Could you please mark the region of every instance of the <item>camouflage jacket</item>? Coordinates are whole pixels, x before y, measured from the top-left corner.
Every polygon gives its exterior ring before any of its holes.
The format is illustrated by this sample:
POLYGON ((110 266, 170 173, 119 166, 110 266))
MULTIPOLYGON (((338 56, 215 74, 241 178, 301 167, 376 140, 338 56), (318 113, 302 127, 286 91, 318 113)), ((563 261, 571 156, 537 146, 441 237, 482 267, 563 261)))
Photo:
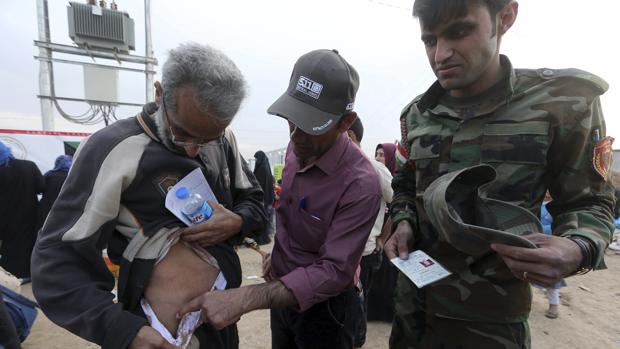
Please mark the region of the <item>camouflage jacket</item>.
POLYGON ((500 56, 506 77, 482 95, 468 99, 466 103, 450 97, 437 82, 425 93, 412 101, 401 114, 403 141, 409 161, 395 174, 393 182, 394 194, 391 211, 395 227, 401 220, 408 220, 414 228, 414 249, 424 250, 453 272, 452 276, 415 291, 415 301, 425 312, 438 316, 477 321, 504 322, 522 321, 528 317, 531 301, 531 292, 528 283, 515 279, 496 253, 477 260, 458 251, 448 244, 438 241, 436 231, 429 221, 422 203, 422 194, 433 180, 447 172, 482 163, 493 165, 498 174, 497 180, 483 189, 489 197, 517 204, 539 216, 541 204, 547 188, 554 199, 548 208, 554 218, 552 234, 565 237, 578 235, 587 239, 596 247, 596 268, 604 268, 603 254, 613 232, 612 213, 614 198, 609 170, 611 144, 603 155, 599 147, 614 140, 605 136, 605 127, 599 97, 609 87, 602 79, 589 73, 575 69, 558 70, 544 69, 533 70, 513 69, 507 57, 500 56))

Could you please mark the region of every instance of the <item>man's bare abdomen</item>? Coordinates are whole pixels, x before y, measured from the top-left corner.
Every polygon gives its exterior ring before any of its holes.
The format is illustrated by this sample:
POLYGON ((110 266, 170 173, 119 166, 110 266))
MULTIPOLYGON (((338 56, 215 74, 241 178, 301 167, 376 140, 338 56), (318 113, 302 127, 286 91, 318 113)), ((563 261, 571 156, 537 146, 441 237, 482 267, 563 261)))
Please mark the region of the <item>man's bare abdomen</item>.
POLYGON ((189 247, 180 241, 171 247, 166 255, 154 268, 145 293, 145 297, 158 318, 171 334, 175 335, 179 322, 175 315, 187 302, 204 293, 210 291, 219 273, 218 269, 201 258, 189 247))

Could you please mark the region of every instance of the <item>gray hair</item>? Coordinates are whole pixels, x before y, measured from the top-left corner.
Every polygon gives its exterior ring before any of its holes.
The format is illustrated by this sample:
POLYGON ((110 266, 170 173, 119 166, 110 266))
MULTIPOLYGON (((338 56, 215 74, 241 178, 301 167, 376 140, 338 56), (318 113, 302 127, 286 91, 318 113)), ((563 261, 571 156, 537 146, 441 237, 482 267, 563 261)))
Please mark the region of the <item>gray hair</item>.
POLYGON ((195 43, 183 43, 178 48, 170 50, 168 58, 163 67, 162 79, 163 97, 168 110, 177 111, 177 106, 173 91, 182 86, 192 86, 196 91, 199 104, 201 110, 213 113, 216 118, 223 121, 230 121, 238 111, 242 101, 246 95, 246 83, 241 72, 230 58, 220 51, 209 46, 195 43))

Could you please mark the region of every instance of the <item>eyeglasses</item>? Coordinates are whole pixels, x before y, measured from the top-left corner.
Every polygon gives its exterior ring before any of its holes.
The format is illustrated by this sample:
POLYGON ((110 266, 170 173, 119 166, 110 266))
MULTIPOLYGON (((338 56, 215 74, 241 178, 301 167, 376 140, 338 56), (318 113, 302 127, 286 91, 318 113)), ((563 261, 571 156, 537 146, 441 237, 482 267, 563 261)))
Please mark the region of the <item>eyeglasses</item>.
POLYGON ((222 145, 223 134, 217 138, 208 140, 203 139, 199 140, 191 140, 185 139, 178 137, 174 134, 165 103, 165 99, 162 95, 162 104, 165 117, 171 137, 171 142, 175 145, 179 147, 197 147, 214 146, 218 146, 222 145))

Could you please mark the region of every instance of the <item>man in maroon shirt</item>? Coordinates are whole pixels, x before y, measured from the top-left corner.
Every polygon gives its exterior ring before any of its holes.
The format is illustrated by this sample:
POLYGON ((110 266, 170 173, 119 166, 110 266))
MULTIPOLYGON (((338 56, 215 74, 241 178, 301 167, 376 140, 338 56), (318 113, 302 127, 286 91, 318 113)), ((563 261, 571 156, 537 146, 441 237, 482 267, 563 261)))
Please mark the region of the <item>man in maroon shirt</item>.
POLYGON ((289 125, 290 138, 283 175, 282 194, 277 213, 277 230, 272 257, 265 259, 264 272, 267 283, 223 291, 209 292, 193 300, 181 310, 180 315, 202 308, 204 320, 219 328, 237 321, 243 314, 256 309, 271 308, 272 348, 352 348, 356 322, 361 313, 361 306, 355 287, 355 276, 365 244, 380 207, 381 193, 377 174, 361 150, 344 135, 356 118, 353 106, 359 83, 358 73, 334 50, 316 50, 303 55, 295 65, 287 91, 267 111, 286 119, 289 125))

